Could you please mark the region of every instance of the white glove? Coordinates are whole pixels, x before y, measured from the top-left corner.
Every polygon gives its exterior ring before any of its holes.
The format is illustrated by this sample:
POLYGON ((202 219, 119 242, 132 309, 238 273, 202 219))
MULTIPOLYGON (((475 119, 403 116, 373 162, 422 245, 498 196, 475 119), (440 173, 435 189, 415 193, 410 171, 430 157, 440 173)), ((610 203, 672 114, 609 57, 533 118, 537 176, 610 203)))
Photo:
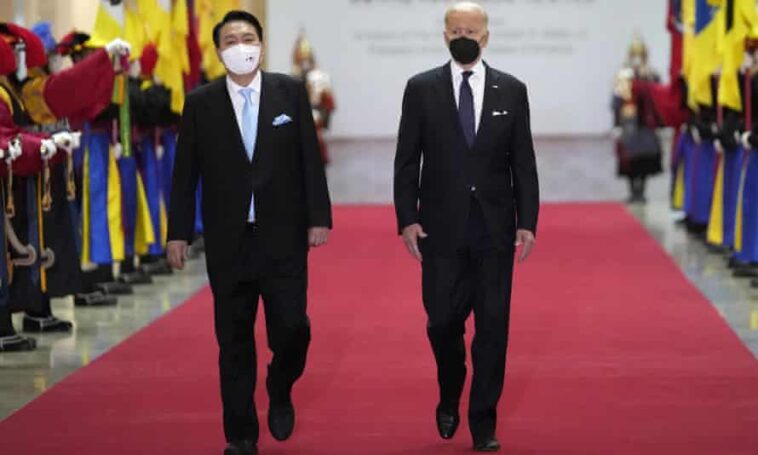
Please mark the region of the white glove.
POLYGON ((121 56, 128 55, 131 50, 131 45, 127 42, 119 38, 117 38, 105 45, 105 50, 112 56, 121 56))
POLYGON ((78 149, 81 145, 81 141, 82 133, 78 131, 74 132, 71 132, 72 140, 72 148, 74 149, 78 149))
POLYGON ((743 133, 741 138, 741 142, 745 150, 750 150, 752 147, 749 141, 752 133, 749 131, 747 131, 743 133))
POLYGON ((156 148, 156 156, 158 160, 162 160, 162 158, 164 155, 165 150, 163 146, 160 143, 156 148))
POLYGON ((44 160, 48 160, 52 158, 57 152, 57 147, 53 139, 43 139, 41 149, 40 151, 44 160))
POLYGON ((702 139, 698 129, 697 127, 693 127, 692 129, 691 127, 691 134, 695 143, 699 145, 700 144, 702 143, 702 139))
POLYGON ((611 131, 611 136, 613 140, 618 140, 622 135, 622 128, 620 127, 613 127, 611 131))
POLYGON ((8 155, 5 157, 10 160, 14 160, 20 156, 23 152, 20 139, 19 138, 15 138, 9 142, 7 151, 8 155))
POLYGON ((115 143, 113 147, 113 151, 115 159, 117 160, 121 158, 123 151, 123 149, 121 143, 115 143))
POLYGON ((720 155, 724 153, 724 149, 722 144, 720 140, 718 139, 717 138, 714 142, 714 147, 716 152, 720 155))
POLYGON ((130 77, 136 79, 140 77, 141 73, 141 65, 139 60, 133 60, 129 62, 129 68, 128 73, 130 77))
POLYGON ((56 147, 61 149, 65 151, 70 154, 73 150, 73 138, 71 133, 67 132, 59 132, 52 135, 52 139, 55 143, 56 147))

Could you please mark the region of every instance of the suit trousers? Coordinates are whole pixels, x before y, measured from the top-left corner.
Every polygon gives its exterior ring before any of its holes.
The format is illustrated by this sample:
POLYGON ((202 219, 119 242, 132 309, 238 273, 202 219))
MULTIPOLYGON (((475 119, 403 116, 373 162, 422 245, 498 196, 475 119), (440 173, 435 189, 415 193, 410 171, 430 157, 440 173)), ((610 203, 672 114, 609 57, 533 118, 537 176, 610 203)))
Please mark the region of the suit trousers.
POLYGON ((267 388, 270 402, 276 404, 288 401, 293 384, 303 374, 310 337, 310 323, 306 313, 307 275, 307 251, 303 250, 285 259, 275 259, 262 254, 261 241, 255 227, 248 224, 241 243, 238 267, 213 285, 215 330, 219 348, 219 362, 224 428, 227 441, 258 440, 259 428, 254 399, 257 365, 254 330, 259 297, 263 298, 265 314, 268 346, 274 357, 268 367, 267 388))
POLYGON ((450 411, 458 409, 466 374, 466 354, 464 338, 466 320, 473 310, 475 321, 475 333, 472 345, 473 376, 470 396, 469 413, 470 429, 475 442, 494 435, 496 424, 496 408, 503 388, 506 357, 514 251, 513 246, 507 252, 494 248, 479 202, 472 196, 465 245, 450 255, 424 251, 422 267, 422 283, 423 301, 428 317, 427 332, 437 364, 441 407, 450 411))

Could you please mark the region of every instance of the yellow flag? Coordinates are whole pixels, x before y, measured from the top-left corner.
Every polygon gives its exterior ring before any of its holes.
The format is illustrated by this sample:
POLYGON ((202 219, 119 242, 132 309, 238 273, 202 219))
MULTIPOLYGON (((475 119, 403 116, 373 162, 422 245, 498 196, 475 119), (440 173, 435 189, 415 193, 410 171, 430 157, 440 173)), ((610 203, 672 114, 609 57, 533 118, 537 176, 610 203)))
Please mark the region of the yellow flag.
POLYGON ((694 34, 692 40, 691 58, 688 76, 689 97, 688 102, 691 108, 697 109, 698 105, 713 106, 714 101, 712 95, 711 78, 721 64, 721 60, 718 49, 719 29, 719 21, 723 19, 723 10, 719 5, 722 0, 695 0, 694 19, 694 34))
POLYGON ((124 37, 125 21, 125 13, 123 1, 115 5, 109 0, 99 0, 95 23, 92 30, 91 37, 87 44, 92 47, 103 47, 108 43, 114 39, 124 37))
POLYGON ((195 14, 198 21, 198 43, 201 50, 202 58, 202 68, 209 80, 212 80, 225 75, 226 71, 223 65, 218 58, 213 40, 212 33, 213 28, 223 17, 230 10, 240 9, 240 4, 239 0, 197 0, 195 4, 195 14))
POLYGON ((177 21, 174 15, 175 8, 179 10, 179 17, 183 9, 183 17, 187 19, 187 13, 185 0, 177 0, 175 5, 169 0, 141 0, 151 12, 151 32, 154 36, 153 41, 156 45, 158 56, 154 72, 155 77, 171 91, 171 108, 173 112, 181 113, 184 102, 184 91, 183 68, 189 68, 186 41, 188 25, 183 26, 183 33, 174 29, 177 21))
POLYGON ((125 29, 124 38, 131 46, 130 59, 134 60, 140 58, 144 48, 149 42, 147 32, 146 24, 135 3, 127 3, 125 11, 125 29))
POLYGON ((718 99, 719 104, 737 111, 742 111, 742 100, 740 88, 740 82, 738 73, 744 59, 745 49, 745 40, 753 29, 758 23, 758 16, 756 12, 756 0, 724 0, 724 13, 722 23, 723 36, 721 49, 723 57, 722 73, 719 83, 718 99))
POLYGON ((683 33, 682 56, 682 71, 686 81, 689 79, 691 73, 694 49, 693 40, 694 42, 695 18, 695 0, 682 0, 682 13, 683 33))
POLYGON ((189 21, 186 0, 175 0, 172 12, 172 27, 174 34, 173 40, 175 47, 175 51, 181 66, 182 73, 188 74, 190 69, 189 64, 189 53, 187 43, 187 38, 189 34, 189 21))

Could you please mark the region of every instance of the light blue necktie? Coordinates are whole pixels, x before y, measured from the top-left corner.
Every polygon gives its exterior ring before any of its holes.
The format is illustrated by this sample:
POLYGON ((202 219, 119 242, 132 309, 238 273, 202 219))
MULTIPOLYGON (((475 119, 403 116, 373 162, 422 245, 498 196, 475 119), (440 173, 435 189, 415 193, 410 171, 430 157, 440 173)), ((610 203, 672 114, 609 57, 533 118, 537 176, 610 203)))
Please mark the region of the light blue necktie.
MULTIPOLYGON (((242 88, 239 92, 243 97, 245 101, 242 112, 242 136, 248 159, 252 162, 255 150, 258 125, 258 106, 252 100, 253 89, 249 88, 242 88)), ((254 197, 251 199, 248 219, 249 223, 255 221, 255 216, 254 197)))

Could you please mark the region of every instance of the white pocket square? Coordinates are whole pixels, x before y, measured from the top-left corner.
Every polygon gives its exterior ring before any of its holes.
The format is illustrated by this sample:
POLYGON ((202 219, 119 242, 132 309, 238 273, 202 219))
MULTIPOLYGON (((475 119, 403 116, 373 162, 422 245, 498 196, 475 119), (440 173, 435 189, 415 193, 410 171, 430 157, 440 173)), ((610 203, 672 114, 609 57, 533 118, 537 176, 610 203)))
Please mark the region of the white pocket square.
POLYGON ((292 122, 292 118, 290 117, 286 114, 281 114, 274 119, 272 125, 275 127, 281 126, 292 122))
POLYGON ((494 117, 499 116, 503 116, 508 115, 509 112, 507 110, 497 111, 499 110, 494 110, 492 114, 493 116, 494 117))

